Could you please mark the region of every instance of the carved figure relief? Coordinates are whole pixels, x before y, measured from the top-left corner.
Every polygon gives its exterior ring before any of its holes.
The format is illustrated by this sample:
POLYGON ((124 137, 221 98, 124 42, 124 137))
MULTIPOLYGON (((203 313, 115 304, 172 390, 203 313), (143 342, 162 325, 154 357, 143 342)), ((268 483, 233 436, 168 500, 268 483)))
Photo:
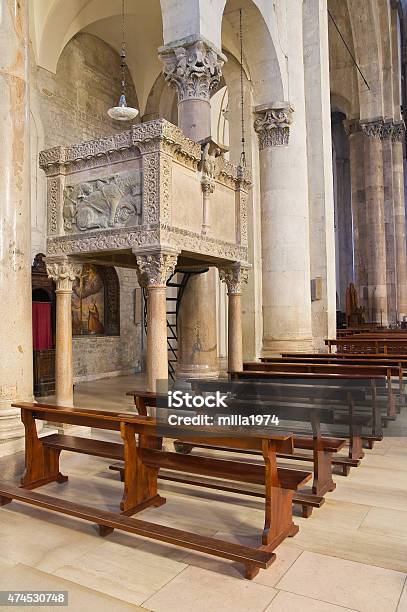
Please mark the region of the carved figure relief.
POLYGON ((63 197, 63 210, 64 228, 67 233, 73 233, 77 231, 85 231, 95 229, 119 228, 129 225, 137 225, 141 223, 142 201, 141 172, 125 176, 117 175, 65 187, 63 197))

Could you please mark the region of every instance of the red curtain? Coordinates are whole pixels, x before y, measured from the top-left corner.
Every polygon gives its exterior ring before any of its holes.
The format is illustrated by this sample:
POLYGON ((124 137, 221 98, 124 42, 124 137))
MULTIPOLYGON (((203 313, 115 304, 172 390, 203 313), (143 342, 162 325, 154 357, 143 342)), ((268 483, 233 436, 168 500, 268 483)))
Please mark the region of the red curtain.
POLYGON ((33 350, 44 350, 53 348, 52 335, 51 312, 51 303, 41 302, 32 302, 33 328, 33 350))

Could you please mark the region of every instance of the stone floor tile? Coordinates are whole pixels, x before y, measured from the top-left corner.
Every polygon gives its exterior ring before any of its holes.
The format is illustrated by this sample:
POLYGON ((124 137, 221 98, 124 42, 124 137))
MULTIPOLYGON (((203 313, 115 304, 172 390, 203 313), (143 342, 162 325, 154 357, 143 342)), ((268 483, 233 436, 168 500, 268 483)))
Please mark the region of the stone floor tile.
MULTIPOLYGON (((48 612, 59 612, 62 610, 69 612, 82 612, 86 610, 93 610, 96 612, 135 612, 142 609, 137 606, 131 605, 117 598, 110 597, 97 591, 85 588, 68 580, 19 564, 7 570, 0 573, 0 590, 38 590, 55 591, 59 590, 68 591, 68 599, 69 605, 66 607, 55 606, 40 608, 48 612)), ((0 609, 5 610, 22 610, 22 608, 11 607, 7 606, 0 609)), ((25 611, 39 609, 39 608, 25 607, 25 611)))
POLYGON ((62 566, 56 570, 54 574, 105 594, 122 599, 132 604, 140 604, 160 589, 186 567, 186 565, 165 557, 158 551, 154 554, 154 541, 149 551, 143 550, 136 547, 125 546, 112 542, 105 542, 96 550, 83 555, 75 561, 62 566))
POLYGON ((265 612, 358 612, 347 608, 338 606, 322 601, 286 592, 280 591, 265 612))
POLYGON ((396 539, 403 538, 407 540, 407 511, 394 510, 378 507, 380 508, 371 508, 358 529, 363 532, 391 537, 396 539))
POLYGON ((279 589, 302 595, 363 612, 394 612, 400 597, 406 576, 403 573, 314 553, 304 552, 287 572, 276 586, 279 589))
POLYGON ((194 567, 188 567, 153 596, 146 600, 143 605, 154 612, 211 612, 215 611, 230 612, 262 612, 272 600, 277 593, 275 589, 246 580, 234 578, 210 571, 194 567))
POLYGON ((407 579, 406 579, 402 593, 398 604, 397 611, 398 612, 407 612, 407 579))

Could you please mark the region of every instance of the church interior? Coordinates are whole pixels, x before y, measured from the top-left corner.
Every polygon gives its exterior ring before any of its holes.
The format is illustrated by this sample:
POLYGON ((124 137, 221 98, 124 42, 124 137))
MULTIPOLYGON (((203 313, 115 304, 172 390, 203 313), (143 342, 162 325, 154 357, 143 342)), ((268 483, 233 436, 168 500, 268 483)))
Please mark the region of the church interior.
POLYGON ((0 0, 0 79, 2 83, 0 197, 0 606, 102 611, 209 612, 407 612, 407 259, 406 218, 407 0, 0 0), (182 410, 174 413, 168 399, 175 390, 184 397, 182 410))

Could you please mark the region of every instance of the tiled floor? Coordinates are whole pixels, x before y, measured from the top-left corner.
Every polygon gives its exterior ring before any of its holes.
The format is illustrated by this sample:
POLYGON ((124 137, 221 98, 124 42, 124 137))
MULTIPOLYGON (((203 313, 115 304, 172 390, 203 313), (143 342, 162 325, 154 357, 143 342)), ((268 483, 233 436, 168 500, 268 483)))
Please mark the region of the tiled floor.
MULTIPOLYGON (((94 526, 75 519, 16 503, 0 508, 0 589, 68 590, 70 599, 68 611, 118 612, 122 610, 151 610, 159 612, 330 612, 407 612, 407 440, 399 437, 385 439, 366 454, 361 466, 347 478, 336 475, 337 489, 327 496, 326 504, 308 519, 296 518, 301 530, 294 539, 285 541, 277 550, 277 560, 268 570, 260 572, 254 581, 243 580, 239 566, 231 562, 118 532, 105 539, 99 537, 94 526)), ((139 516, 145 519, 243 543, 257 543, 263 515, 262 502, 255 498, 191 489, 184 485, 161 483, 168 503, 160 508, 146 510, 139 516)), ((42 490, 82 503, 115 510, 121 495, 122 486, 116 474, 108 470, 109 461, 67 453, 62 455, 62 470, 71 477, 67 485, 49 485, 42 490)), ((144 383, 140 377, 125 377, 77 385, 75 404, 88 407, 113 408, 126 403, 131 410, 131 398, 124 399, 122 393, 144 383)), ((24 467, 22 454, 0 459, 1 478, 16 479, 24 467)))

